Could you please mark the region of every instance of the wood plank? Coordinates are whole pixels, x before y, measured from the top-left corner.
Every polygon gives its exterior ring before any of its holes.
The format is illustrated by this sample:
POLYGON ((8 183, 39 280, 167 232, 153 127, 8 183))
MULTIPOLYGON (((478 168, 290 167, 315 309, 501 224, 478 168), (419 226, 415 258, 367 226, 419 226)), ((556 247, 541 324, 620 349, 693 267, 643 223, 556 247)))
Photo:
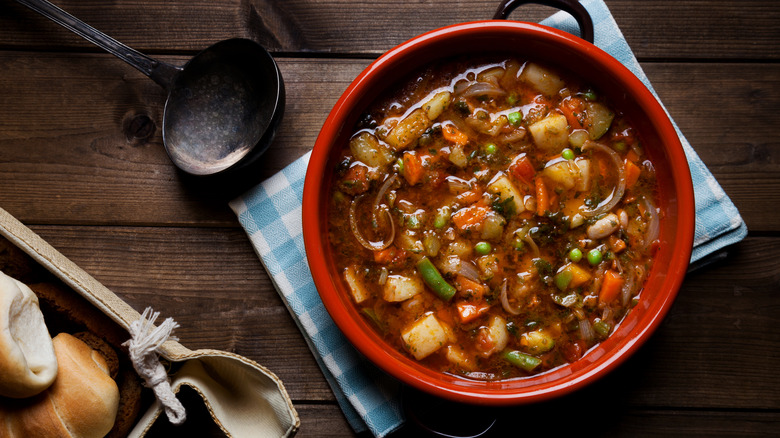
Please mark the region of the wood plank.
POLYGON ((741 212, 751 231, 776 230, 777 220, 767 207, 776 203, 772 194, 780 182, 780 143, 775 128, 780 122, 780 98, 776 90, 780 89, 780 71, 775 65, 759 64, 680 64, 644 63, 643 67, 660 98, 683 133, 741 212))
MULTIPOLYGON (((218 348, 239 353, 266 365, 286 382, 293 398, 301 400, 332 400, 332 396, 298 330, 292 321, 243 233, 234 229, 188 228, 142 228, 35 226, 35 230, 72 260, 113 290, 139 311, 148 306, 174 317, 183 327, 176 332, 184 344, 193 348, 218 348), (171 234, 176 234, 176 246, 171 245, 171 234)), ((779 238, 749 238, 736 246, 726 261, 704 268, 688 277, 669 315, 651 340, 621 368, 584 392, 585 396, 603 398, 617 391, 621 393, 620 402, 636 406, 699 408, 780 409, 780 382, 775 378, 780 369, 780 333, 775 329, 780 323, 777 310, 780 306, 780 260, 775 256, 779 238)))
MULTIPOLYGON (((215 2, 201 0, 168 2, 152 5, 139 1, 99 2, 61 0, 56 2, 59 6, 132 47, 147 53, 194 53, 220 40, 235 37, 253 38, 276 52, 291 53, 361 54, 375 56, 406 40, 430 30, 452 24, 491 18, 498 4, 498 0, 480 0, 465 2, 438 0, 422 2, 366 2, 357 7, 350 1, 287 0, 283 2, 226 0, 215 2)), ((608 6, 639 58, 686 59, 780 59, 780 9, 776 3, 768 0, 733 1, 659 0, 651 2, 638 2, 634 0, 606 0, 608 6)), ((45 47, 49 50, 95 50, 90 44, 17 4, 5 2, 0 8, 0 46, 23 50, 45 47)), ((511 14, 510 19, 538 22, 556 10, 530 4, 511 14)))
MULTIPOLYGON (((42 54, 0 52, 0 63, 7 68, 0 70, 0 116, 4 124, 0 137, 0 204, 21 220, 32 223, 133 224, 165 224, 211 226, 236 226, 235 220, 225 203, 229 196, 203 192, 180 178, 163 151, 159 130, 164 94, 155 84, 106 54, 42 54), (147 116, 154 126, 150 137, 138 139, 127 128, 135 116, 147 116), (44 202, 30 202, 31 198, 48 199, 44 202)), ((780 126, 780 96, 774 92, 780 85, 780 64, 645 63, 643 67, 680 128, 741 211, 752 231, 777 231, 780 224, 768 206, 780 203, 780 147, 774 127, 780 126)), ((313 145, 323 121, 341 93, 369 62, 364 60, 296 59, 281 59, 288 97, 286 112, 277 137, 263 161, 263 166, 246 182, 246 187, 264 180, 309 150, 313 145)))

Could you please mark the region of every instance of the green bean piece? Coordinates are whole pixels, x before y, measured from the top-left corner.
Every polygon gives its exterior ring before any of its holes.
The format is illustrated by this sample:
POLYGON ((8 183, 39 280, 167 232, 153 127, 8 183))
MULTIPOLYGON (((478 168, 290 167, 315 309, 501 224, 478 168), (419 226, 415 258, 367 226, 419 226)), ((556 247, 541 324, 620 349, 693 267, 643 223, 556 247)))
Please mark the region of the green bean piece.
POLYGON ((417 264, 417 267, 424 281, 433 291, 433 292, 443 300, 448 301, 455 295, 456 289, 445 280, 437 269, 427 257, 422 257, 417 264))
POLYGON ((521 352, 516 350, 511 350, 503 353, 503 357, 511 364, 520 368, 526 371, 530 372, 541 364, 542 360, 538 358, 521 352))

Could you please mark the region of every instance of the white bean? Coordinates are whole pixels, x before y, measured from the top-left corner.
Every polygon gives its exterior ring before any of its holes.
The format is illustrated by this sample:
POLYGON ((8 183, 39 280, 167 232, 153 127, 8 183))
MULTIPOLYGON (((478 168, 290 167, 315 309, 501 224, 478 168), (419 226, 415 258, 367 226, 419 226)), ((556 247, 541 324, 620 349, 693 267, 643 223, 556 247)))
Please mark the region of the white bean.
POLYGON ((597 221, 592 225, 588 227, 587 232, 589 239, 601 239, 608 236, 617 230, 620 226, 620 222, 618 218, 614 213, 611 213, 597 221))
POLYGON ((620 209, 619 214, 620 224, 623 229, 627 228, 629 219, 628 215, 625 210, 620 209))

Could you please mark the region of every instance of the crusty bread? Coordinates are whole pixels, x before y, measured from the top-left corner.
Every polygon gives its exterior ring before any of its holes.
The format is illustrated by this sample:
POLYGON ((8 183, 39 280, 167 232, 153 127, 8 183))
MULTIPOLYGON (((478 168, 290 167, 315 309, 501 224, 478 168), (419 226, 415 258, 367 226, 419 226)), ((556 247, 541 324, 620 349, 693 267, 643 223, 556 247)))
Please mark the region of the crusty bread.
POLYGON ((49 389, 37 396, 15 405, 0 406, 0 437, 47 437, 102 438, 113 428, 119 404, 119 390, 117 384, 109 375, 108 365, 102 355, 75 337, 66 333, 61 333, 54 338, 53 343, 59 366, 58 376, 49 389))
POLYGON ((120 345, 129 338, 129 334, 112 320, 82 297, 61 283, 52 281, 29 284, 38 297, 51 335, 63 332, 71 333, 105 355, 111 375, 116 381, 120 389, 120 404, 115 425, 108 437, 113 438, 126 437, 142 409, 149 401, 143 402, 141 380, 133 368, 128 356, 126 347, 120 345))
MULTIPOLYGON (((143 388, 139 377, 133 368, 128 355, 127 348, 121 345, 130 337, 127 331, 80 295, 54 276, 13 244, 0 236, 0 270, 22 282, 26 283, 36 296, 47 327, 49 336, 53 337, 59 333, 71 333, 105 356, 111 375, 117 383, 120 392, 119 407, 113 429, 108 433, 107 438, 125 438, 135 423, 142 409, 154 401, 154 397, 148 389, 143 388)), ((43 394, 25 399, 11 399, 0 396, 0 438, 10 437, 4 417, 8 415, 15 416, 36 404, 43 394)), ((26 436, 42 436, 36 434, 26 436)))
POLYGON ((30 288, 0 271, 0 396, 19 398, 31 397, 43 391, 51 385, 57 375, 57 362, 52 344, 37 297, 30 288))

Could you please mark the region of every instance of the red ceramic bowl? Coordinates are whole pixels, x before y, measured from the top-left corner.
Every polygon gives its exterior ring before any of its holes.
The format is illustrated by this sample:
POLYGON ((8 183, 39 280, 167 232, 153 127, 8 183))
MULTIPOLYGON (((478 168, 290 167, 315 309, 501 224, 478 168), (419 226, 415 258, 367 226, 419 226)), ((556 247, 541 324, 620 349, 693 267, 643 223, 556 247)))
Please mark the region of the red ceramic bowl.
POLYGON ((686 272, 691 252, 694 228, 694 197, 689 168, 678 137, 666 113, 646 87, 625 67, 609 55, 595 46, 569 34, 537 24, 491 20, 450 26, 421 35, 391 50, 374 62, 354 80, 338 101, 325 122, 313 149, 306 176, 303 198, 303 232, 308 261, 316 286, 326 308, 339 328, 361 353, 386 372, 412 387, 447 399, 474 404, 508 405, 539 401, 571 392, 608 373, 639 348, 659 325, 671 306, 686 272), (662 216, 659 247, 655 262, 638 304, 617 327, 610 337, 589 351, 579 361, 527 378, 490 382, 468 380, 427 369, 385 343, 353 305, 346 285, 332 259, 332 250, 327 235, 328 199, 332 177, 342 147, 347 141, 360 114, 383 91, 413 71, 437 59, 472 53, 483 54, 486 48, 511 53, 574 73, 607 95, 612 103, 627 115, 643 140, 643 146, 656 167, 662 216))

